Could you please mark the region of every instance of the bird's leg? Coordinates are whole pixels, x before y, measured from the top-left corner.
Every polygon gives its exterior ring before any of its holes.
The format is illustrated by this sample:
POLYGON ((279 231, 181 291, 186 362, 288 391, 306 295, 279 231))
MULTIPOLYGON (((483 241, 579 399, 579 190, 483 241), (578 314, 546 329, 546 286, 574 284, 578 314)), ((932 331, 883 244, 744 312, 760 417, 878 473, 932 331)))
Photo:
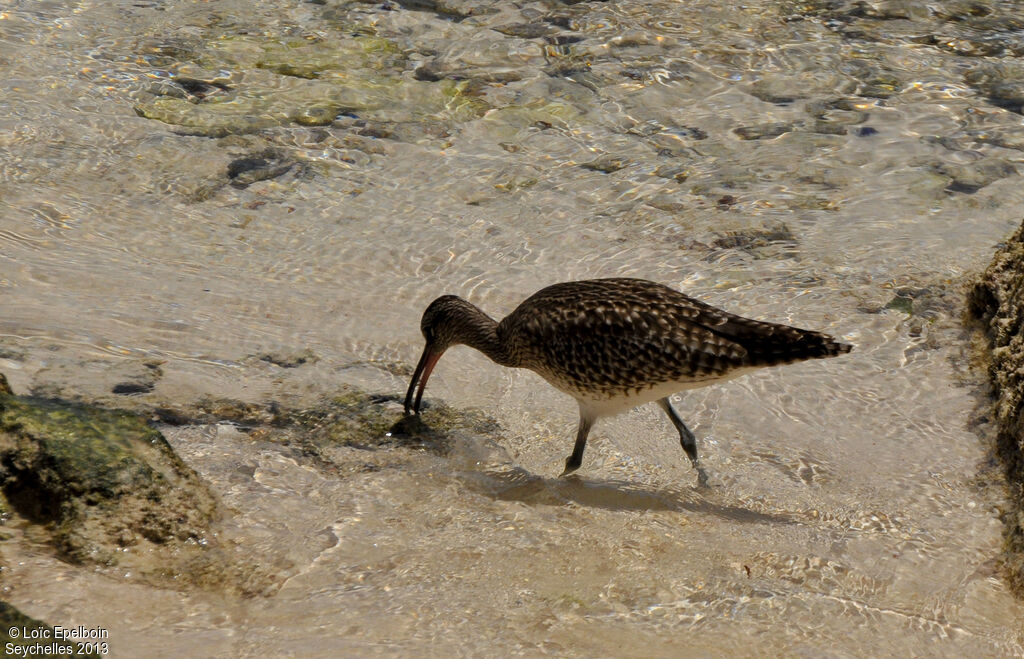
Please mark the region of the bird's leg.
POLYGON ((586 413, 581 408, 579 425, 576 440, 572 454, 568 457, 565 464, 565 468, 560 477, 563 477, 577 470, 581 465, 588 435, 594 421, 594 417, 586 413))
POLYGON ((698 459, 696 440, 692 432, 688 429, 683 421, 672 406, 668 397, 658 399, 658 403, 667 414, 680 435, 681 444, 690 459, 693 466, 698 473, 698 481, 700 486, 705 487, 708 485, 708 478, 698 459))

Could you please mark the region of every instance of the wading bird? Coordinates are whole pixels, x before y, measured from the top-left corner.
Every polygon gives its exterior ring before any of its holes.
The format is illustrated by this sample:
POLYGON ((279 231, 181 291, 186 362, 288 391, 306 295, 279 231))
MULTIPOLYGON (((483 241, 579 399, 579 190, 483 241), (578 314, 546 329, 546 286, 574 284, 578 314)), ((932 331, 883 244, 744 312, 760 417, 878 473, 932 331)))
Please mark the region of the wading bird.
POLYGON ((682 445, 704 486, 708 479, 699 461, 695 437, 672 406, 668 397, 678 391, 701 387, 737 377, 753 369, 848 353, 852 347, 823 333, 744 318, 710 306, 663 285, 640 279, 617 278, 569 282, 549 286, 532 295, 498 323, 472 304, 452 294, 439 297, 426 308, 420 324, 426 345, 413 375, 405 401, 405 413, 418 413, 426 382, 442 354, 453 345, 464 344, 481 351, 498 365, 530 369, 578 401, 580 417, 574 450, 566 460, 563 477, 580 467, 589 431, 597 418, 617 414, 656 400, 678 431, 682 445))

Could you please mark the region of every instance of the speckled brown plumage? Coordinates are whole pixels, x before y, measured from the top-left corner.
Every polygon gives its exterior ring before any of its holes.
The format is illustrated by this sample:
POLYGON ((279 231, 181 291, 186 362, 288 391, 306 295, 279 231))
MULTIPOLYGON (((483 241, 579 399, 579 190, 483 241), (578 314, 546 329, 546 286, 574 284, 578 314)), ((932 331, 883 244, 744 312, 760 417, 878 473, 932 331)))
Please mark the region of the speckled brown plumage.
POLYGON ((420 325, 428 344, 407 393, 406 410, 417 409, 430 370, 447 347, 460 343, 476 348, 501 365, 531 369, 559 389, 575 397, 580 406, 581 418, 576 450, 566 463, 566 474, 579 466, 588 431, 594 420, 657 399, 681 434, 682 443, 704 482, 705 478, 697 459, 695 440, 668 402, 670 393, 727 379, 752 369, 850 352, 851 347, 823 333, 744 318, 713 307, 663 285, 644 280, 619 278, 571 282, 552 285, 532 295, 499 323, 466 301, 452 295, 436 299, 425 311, 420 325), (420 385, 414 404, 413 393, 418 380, 420 385))

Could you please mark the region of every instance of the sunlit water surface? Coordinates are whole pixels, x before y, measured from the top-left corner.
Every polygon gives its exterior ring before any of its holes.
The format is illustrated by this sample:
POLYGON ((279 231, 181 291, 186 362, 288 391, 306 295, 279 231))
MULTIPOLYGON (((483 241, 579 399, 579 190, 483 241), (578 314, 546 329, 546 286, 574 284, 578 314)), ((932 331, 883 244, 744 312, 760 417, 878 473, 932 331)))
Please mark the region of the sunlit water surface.
MULTIPOLYGON (((503 370, 464 347, 449 351, 431 380, 427 396, 488 411, 502 426, 500 439, 467 440, 445 456, 394 448, 386 455, 344 448, 337 459, 375 467, 338 475, 228 425, 163 430, 234 514, 223 530, 287 577, 275 593, 244 600, 154 588, 62 562, 18 531, 3 546, 5 599, 49 623, 109 628, 114 656, 331 656, 355 654, 642 656, 781 654, 815 656, 1020 656, 1024 613, 999 576, 1003 488, 985 440, 969 427, 980 401, 958 324, 963 278, 984 266, 997 243, 1019 222, 1024 190, 1013 173, 966 192, 950 182, 949 167, 993 159, 1020 161, 1019 150, 966 141, 965 130, 1017 128, 1021 115, 995 106, 963 79, 981 61, 906 36, 935 22, 926 9, 891 23, 897 37, 865 40, 839 34, 824 16, 790 20, 778 3, 616 2, 574 5, 570 27, 592 61, 586 74, 565 78, 535 70, 536 78, 490 84, 488 101, 500 108, 532 84, 586 112, 555 125, 530 123, 496 140, 485 115, 437 135, 382 140, 377 155, 336 145, 349 127, 279 126, 266 138, 312 165, 312 171, 196 196, 195 187, 223 175, 232 145, 136 115, 139 91, 173 67, 149 56, 156 46, 222 35, 326 31, 317 2, 15 2, 0 12, 0 328, 8 348, 0 365, 17 389, 27 390, 57 355, 87 363, 148 358, 166 360, 155 395, 186 402, 210 393, 247 400, 315 401, 346 382, 398 395, 420 350, 419 314, 440 293, 459 293, 499 318, 542 285, 584 277, 635 276, 661 281, 740 314, 827 331, 857 345, 850 356, 771 370, 678 397, 675 404, 696 433, 713 488, 701 491, 668 421, 652 406, 598 424, 577 478, 557 479, 576 427, 575 404, 530 373, 503 370), (887 98, 858 95, 857 62, 893 73, 896 92, 887 98), (319 359, 281 376, 250 355, 307 349, 319 359), (771 139, 742 140, 734 129, 776 121, 806 126, 771 139), (825 118, 845 131, 807 130, 814 103, 833 103, 825 118), (787 103, 756 91, 767 81, 800 94, 787 103), (578 166, 604 155, 626 159, 614 172, 578 166), (664 165, 686 169, 680 178, 653 174, 664 165), (914 295, 915 315, 890 301, 914 295)), ((401 8, 357 4, 348 18, 394 40, 424 61, 471 30, 486 32, 487 17, 453 21, 401 8)), ((514 24, 568 6, 496 3, 514 24)))

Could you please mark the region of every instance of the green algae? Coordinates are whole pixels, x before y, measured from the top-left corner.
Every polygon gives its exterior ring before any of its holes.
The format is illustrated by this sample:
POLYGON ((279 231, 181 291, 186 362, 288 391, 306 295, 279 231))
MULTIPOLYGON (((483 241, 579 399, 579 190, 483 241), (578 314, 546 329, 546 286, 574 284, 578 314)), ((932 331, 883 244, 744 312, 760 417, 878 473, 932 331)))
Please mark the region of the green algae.
POLYGON ((187 133, 212 137, 222 137, 227 135, 254 133, 270 127, 282 125, 290 119, 287 113, 274 115, 264 113, 264 108, 254 102, 214 103, 198 106, 185 100, 167 96, 162 96, 151 100, 141 102, 135 106, 134 111, 140 116, 185 128, 187 133))
POLYGON ((134 109, 139 116, 182 127, 188 133, 215 137, 256 132, 294 122, 303 125, 329 125, 339 113, 358 113, 371 120, 388 121, 412 121, 437 118, 458 122, 467 121, 482 115, 489 107, 484 101, 463 94, 464 83, 445 81, 434 83, 383 77, 374 79, 360 78, 332 80, 299 80, 276 88, 252 88, 231 96, 222 96, 200 104, 172 96, 160 96, 139 102, 134 109))
POLYGON ((186 133, 214 137, 257 132, 294 123, 306 126, 330 125, 340 113, 357 113, 367 120, 409 122, 436 119, 453 122, 465 122, 483 115, 491 106, 470 94, 466 81, 439 80, 435 82, 415 80, 403 75, 406 59, 394 42, 376 36, 356 35, 337 40, 286 39, 263 36, 241 35, 222 38, 207 44, 193 62, 184 63, 181 70, 236 71, 234 75, 221 77, 233 82, 220 84, 218 93, 200 98, 177 89, 194 78, 183 75, 176 85, 156 87, 133 107, 137 115, 179 127, 186 133))
POLYGON ((578 119, 582 112, 571 104, 554 100, 540 99, 534 99, 524 104, 518 105, 510 105, 494 110, 487 115, 486 120, 492 122, 501 122, 515 128, 523 128, 541 125, 562 125, 570 123, 578 119))
POLYGON ((34 440, 38 453, 45 456, 47 464, 43 485, 55 496, 82 496, 87 503, 94 504, 161 477, 150 465, 133 451, 133 445, 146 446, 159 442, 166 444, 158 432, 140 423, 136 415, 45 400, 26 400, 14 398, 4 401, 0 410, 0 429, 34 440))
POLYGON ((886 309, 890 309, 899 311, 909 315, 913 315, 913 298, 899 295, 895 295, 884 307, 886 309))
POLYGON ((343 385, 336 394, 313 407, 293 408, 274 403, 257 404, 225 399, 206 399, 185 407, 162 407, 155 412, 162 421, 177 425, 194 425, 224 422, 231 422, 263 439, 297 447, 306 455, 322 466, 334 466, 328 454, 332 448, 344 447, 375 451, 399 448, 424 450, 443 455, 449 452, 454 442, 466 435, 494 435, 501 430, 494 420, 478 410, 460 410, 438 402, 426 401, 421 414, 412 416, 403 414, 399 399, 391 395, 373 394, 352 386, 343 385))
POLYGON ((459 410, 442 403, 428 403, 419 415, 403 415, 397 418, 394 411, 384 403, 397 403, 397 399, 369 395, 356 389, 349 390, 333 398, 330 405, 331 411, 329 422, 315 424, 314 442, 328 442, 356 446, 409 446, 431 450, 443 454, 449 451, 454 437, 460 432, 490 434, 498 430, 497 422, 477 410, 459 410))
POLYGON ((369 36, 355 36, 344 42, 329 44, 322 41, 313 42, 303 39, 295 39, 284 41, 265 41, 259 44, 263 52, 254 65, 258 68, 267 69, 283 75, 309 79, 315 79, 329 75, 349 77, 354 69, 367 69, 380 70, 397 68, 404 60, 396 44, 386 39, 369 36))

